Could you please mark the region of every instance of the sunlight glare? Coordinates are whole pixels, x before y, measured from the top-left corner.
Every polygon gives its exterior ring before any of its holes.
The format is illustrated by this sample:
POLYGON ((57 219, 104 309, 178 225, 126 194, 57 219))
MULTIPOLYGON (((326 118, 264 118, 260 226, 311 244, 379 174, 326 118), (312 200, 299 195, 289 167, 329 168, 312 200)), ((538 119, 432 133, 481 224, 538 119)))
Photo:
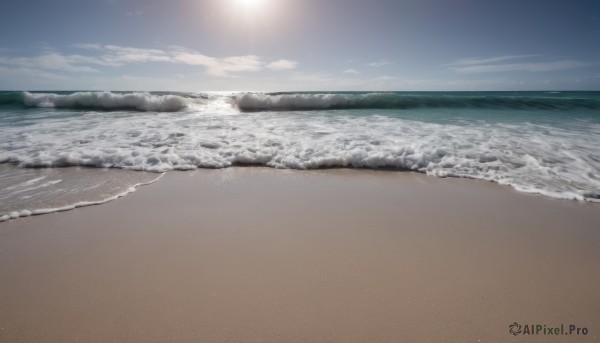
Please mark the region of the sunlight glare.
POLYGON ((264 1, 262 0, 236 0, 237 4, 245 7, 249 9, 252 8, 256 8, 261 6, 264 1))

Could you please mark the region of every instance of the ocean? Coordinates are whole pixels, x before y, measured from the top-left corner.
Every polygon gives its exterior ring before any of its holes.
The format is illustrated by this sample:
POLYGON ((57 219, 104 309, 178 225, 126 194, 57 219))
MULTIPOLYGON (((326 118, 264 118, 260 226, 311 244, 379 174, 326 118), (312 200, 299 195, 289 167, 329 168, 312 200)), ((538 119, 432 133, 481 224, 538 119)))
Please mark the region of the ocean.
POLYGON ((233 166, 258 166, 300 169, 338 168, 363 168, 421 172, 434 177, 457 177, 488 180, 511 186, 518 191, 539 194, 558 199, 598 201, 600 196, 600 92, 295 92, 265 93, 243 92, 83 92, 0 92, 0 220, 64 210, 109 201, 132 191, 139 185, 157 181, 164 172, 202 168, 225 168, 233 166))

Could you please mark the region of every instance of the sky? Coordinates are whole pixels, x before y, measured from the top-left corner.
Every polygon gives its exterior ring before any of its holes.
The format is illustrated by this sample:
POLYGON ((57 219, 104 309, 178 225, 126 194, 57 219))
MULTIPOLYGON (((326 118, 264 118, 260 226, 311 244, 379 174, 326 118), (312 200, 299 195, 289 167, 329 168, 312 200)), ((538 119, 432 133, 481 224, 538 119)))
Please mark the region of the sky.
POLYGON ((128 90, 151 91, 347 91, 558 90, 600 90, 600 0, 544 1, 526 0, 263 0, 4 0, 0 16, 0 90, 128 90))

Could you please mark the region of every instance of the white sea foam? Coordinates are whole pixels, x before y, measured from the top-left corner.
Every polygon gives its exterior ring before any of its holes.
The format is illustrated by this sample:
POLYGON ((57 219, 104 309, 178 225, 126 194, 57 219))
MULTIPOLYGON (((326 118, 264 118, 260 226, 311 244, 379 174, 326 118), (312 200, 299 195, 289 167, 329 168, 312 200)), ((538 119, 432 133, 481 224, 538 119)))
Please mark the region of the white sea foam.
POLYGON ((324 109, 336 107, 349 107, 369 100, 374 101, 376 97, 385 97, 385 94, 380 94, 364 95, 356 97, 352 97, 341 94, 292 94, 272 95, 257 93, 245 93, 236 96, 236 104, 240 109, 247 110, 261 110, 284 109, 324 109))
POLYGON ((96 201, 83 201, 72 204, 66 206, 54 208, 48 208, 38 209, 31 211, 25 210, 19 213, 19 217, 20 216, 38 215, 71 210, 77 208, 89 206, 103 204, 115 200, 133 192, 135 192, 138 187, 151 184, 159 180, 164 174, 160 174, 157 178, 149 182, 136 184, 130 187, 125 191, 121 193, 96 201))
MULTIPOLYGON (((25 209, 18 211, 14 211, 4 214, 0 213, 0 222, 21 217, 28 217, 34 215, 40 215, 71 210, 77 208, 90 206, 103 204, 117 199, 126 196, 126 195, 136 191, 138 187, 151 184, 159 180, 164 174, 164 173, 154 177, 151 181, 138 183, 128 187, 126 190, 97 200, 89 201, 78 201, 57 207, 43 207, 39 208, 25 209)), ((78 196, 75 193, 75 198, 78 196)))
MULTIPOLYGON (((132 112, 99 112, 87 111, 68 119, 48 117, 44 120, 32 121, 26 126, 0 126, 0 163, 10 162, 25 167, 50 167, 75 165, 132 169, 158 172, 199 168, 218 168, 247 164, 283 168, 310 169, 328 167, 378 168, 387 167, 417 171, 441 177, 451 176, 484 179, 512 186, 519 191, 543 194, 554 198, 588 200, 600 198, 600 154, 595 142, 600 141, 600 124, 586 119, 563 121, 558 125, 535 121, 505 122, 478 120, 450 123, 434 123, 395 116, 397 111, 369 110, 238 112, 235 105, 241 109, 314 108, 343 108, 350 105, 347 101, 379 101, 387 96, 364 94, 355 98, 339 94, 287 94, 281 95, 244 94, 233 97, 217 97, 204 105, 176 113, 132 112)), ((139 98, 150 97, 152 103, 164 98, 146 94, 139 98)), ((137 109, 148 108, 144 99, 137 109)), ((43 96, 34 96, 41 105, 43 96)), ((53 99, 55 106, 62 100, 53 99)))

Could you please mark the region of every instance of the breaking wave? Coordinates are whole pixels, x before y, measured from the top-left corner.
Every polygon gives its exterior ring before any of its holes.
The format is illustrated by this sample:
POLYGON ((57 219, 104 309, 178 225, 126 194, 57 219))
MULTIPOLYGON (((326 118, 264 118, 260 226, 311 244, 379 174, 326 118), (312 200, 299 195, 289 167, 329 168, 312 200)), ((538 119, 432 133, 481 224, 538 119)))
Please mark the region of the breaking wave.
POLYGON ((600 97, 582 97, 565 93, 518 92, 445 93, 426 92, 420 93, 388 92, 359 93, 243 93, 222 95, 189 93, 158 93, 138 92, 126 93, 104 92, 78 92, 69 94, 22 92, 14 92, 0 95, 0 105, 24 105, 28 107, 46 107, 84 109, 150 111, 159 112, 173 112, 185 110, 191 107, 207 106, 216 101, 224 102, 243 111, 288 110, 351 109, 398 109, 443 108, 453 109, 464 108, 487 109, 548 110, 557 110, 562 111, 578 109, 600 110, 600 97))
POLYGON ((180 111, 186 108, 190 105, 192 99, 176 95, 155 95, 148 93, 129 93, 123 94, 108 92, 79 92, 65 95, 50 93, 35 93, 23 92, 23 104, 28 107, 49 107, 83 109, 122 110, 152 111, 161 112, 171 112, 180 111))
POLYGON ((236 105, 243 110, 296 110, 319 109, 403 109, 426 108, 477 108, 500 109, 532 109, 555 110, 586 109, 600 109, 600 100, 564 97, 557 97, 534 95, 496 94, 487 94, 483 93, 475 95, 469 93, 463 94, 441 95, 434 93, 409 93, 380 92, 376 93, 325 93, 321 94, 307 93, 280 93, 271 94, 249 93, 241 94, 236 97, 236 105))

